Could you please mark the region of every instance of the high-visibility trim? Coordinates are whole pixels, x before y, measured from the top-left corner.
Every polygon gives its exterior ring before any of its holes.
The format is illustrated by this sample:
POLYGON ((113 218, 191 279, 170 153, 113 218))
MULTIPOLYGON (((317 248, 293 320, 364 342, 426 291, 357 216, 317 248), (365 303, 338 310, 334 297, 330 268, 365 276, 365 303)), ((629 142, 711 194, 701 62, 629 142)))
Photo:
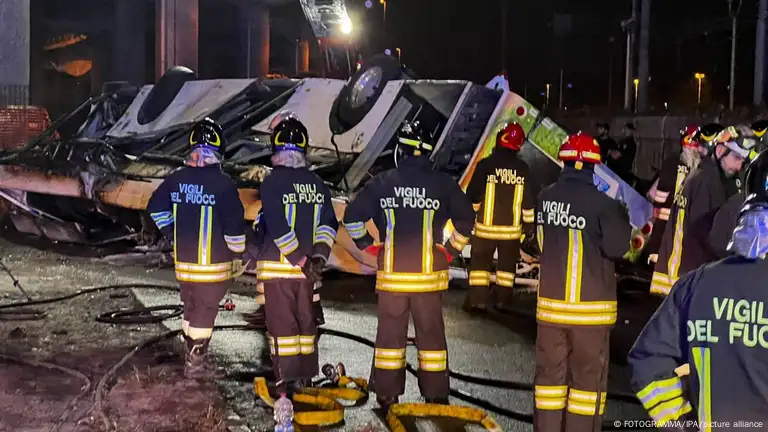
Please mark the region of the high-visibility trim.
POLYGON ((299 266, 293 266, 292 264, 288 263, 272 261, 258 261, 256 270, 259 280, 266 280, 282 278, 289 279, 306 279, 306 277, 299 266))
POLYGON ((386 221, 384 249, 384 272, 392 272, 394 269, 394 229, 396 221, 394 209, 384 209, 386 221))
POLYGON ((537 304, 537 319, 540 321, 560 324, 583 325, 610 325, 615 323, 617 316, 617 301, 571 302, 559 300, 539 297, 537 304))
POLYGON ((194 340, 207 339, 211 338, 213 332, 213 328, 197 328, 188 326, 185 334, 190 338, 194 340))
POLYGON ((435 242, 433 234, 434 210, 423 210, 422 241, 422 273, 432 273, 434 266, 434 252, 435 242))
POLYGON ((600 392, 600 401, 598 415, 596 412, 598 397, 598 393, 596 392, 578 390, 570 388, 568 398, 567 411, 574 414, 588 416, 603 415, 604 413, 606 401, 606 392, 600 392))
POLYGON ((564 385, 558 386, 544 386, 536 385, 534 388, 535 409, 550 411, 562 410, 566 408, 566 402, 568 390, 568 387, 564 385))
POLYGON ((392 292, 431 292, 447 290, 449 281, 449 271, 445 270, 429 274, 377 271, 376 290, 392 292))
POLYGON ((254 220, 253 226, 254 230, 255 230, 260 222, 261 218, 263 213, 259 212, 256 216, 254 220))
POLYGON ((211 249, 213 225, 213 207, 209 206, 200 206, 200 217, 198 251, 198 264, 211 264, 211 249))
POLYGON ((535 217, 534 219, 535 214, 533 209, 524 209, 523 211, 522 209, 522 214, 523 222, 526 223, 534 223, 535 219, 535 217))
POLYGON ((469 272, 469 286, 489 286, 491 279, 491 273, 487 271, 473 270, 469 272))
POLYGON ((513 226, 517 227, 521 225, 521 220, 523 193, 524 186, 520 184, 515 186, 513 200, 513 226))
POLYGON ((669 218, 671 214, 671 209, 669 208, 660 208, 659 211, 658 217, 660 220, 667 221, 669 218))
POLYGON ((473 210, 476 212, 480 211, 481 203, 474 203, 473 206, 473 210))
POLYGON ((543 252, 544 236, 544 229, 543 225, 538 225, 537 228, 537 239, 540 252, 543 252))
POLYGON ((522 228, 519 226, 490 226, 477 222, 475 225, 475 236, 479 238, 494 240, 516 240, 520 238, 522 234, 522 228))
POLYGON ((203 264, 179 262, 175 262, 175 272, 177 280, 185 282, 210 283, 225 281, 231 279, 232 273, 232 262, 212 264, 203 264))
POLYGON ((711 353, 710 348, 704 347, 695 347, 691 350, 693 351, 694 363, 699 381, 699 391, 698 414, 699 423, 702 427, 700 432, 712 432, 711 425, 713 421, 712 417, 711 384, 711 353))
POLYGON ((275 338, 270 335, 269 339, 270 350, 272 355, 283 356, 295 356, 301 354, 300 336, 298 334, 294 336, 288 336, 275 338))
POLYGON ((670 292, 673 284, 670 281, 669 275, 656 271, 655 271, 652 276, 650 291, 651 294, 658 294, 667 296, 670 292))
POLYGON ((496 270, 496 285, 503 287, 511 288, 514 287, 515 281, 515 273, 496 270))
POLYGON ((583 254, 583 248, 582 231, 569 228, 569 244, 567 258, 568 260, 566 278, 566 286, 565 301, 571 303, 576 303, 580 302, 581 294, 582 272, 583 254))
POLYGON ((683 171, 684 172, 678 171, 676 178, 675 189, 675 195, 681 192, 683 184, 688 173, 683 171))
POLYGON ((315 335, 300 335, 299 337, 300 353, 303 355, 308 355, 314 353, 315 349, 315 335))
POLYGON ((655 202, 658 203, 665 203, 668 198, 670 193, 665 191, 657 190, 654 197, 653 197, 655 202))
POLYGON ((376 347, 374 354, 374 368, 390 370, 397 370, 405 368, 406 362, 406 353, 405 348, 392 349, 380 348, 376 347))
POLYGON ((345 228, 353 240, 358 240, 362 238, 367 234, 367 230, 364 222, 353 222, 351 223, 344 223, 345 228))
MULTIPOLYGON (((174 224, 173 229, 174 238, 173 247, 173 253, 174 261, 178 261, 177 246, 178 242, 177 235, 177 226, 178 225, 174 224)), ((178 204, 174 202, 173 207, 173 217, 175 221, 177 214, 177 210, 178 204)))
POLYGON ((469 237, 463 235, 454 229, 452 234, 449 239, 449 243, 458 251, 462 251, 469 241, 469 237))
POLYGON ((161 229, 174 223, 174 217, 171 211, 164 211, 160 212, 151 213, 150 215, 157 227, 161 229))
POLYGON ((237 253, 243 253, 246 248, 246 235, 234 236, 229 236, 225 235, 224 237, 228 247, 232 252, 237 253))
POLYGON ((423 350, 418 350, 419 370, 430 372, 439 372, 447 370, 447 363, 448 355, 446 350, 431 351, 423 350))
POLYGON ((685 215, 685 210, 681 207, 677 213, 677 217, 675 225, 675 231, 672 252, 668 262, 668 268, 670 280, 676 279, 678 276, 678 272, 680 267, 682 255, 682 248, 684 233, 683 223, 685 215))
POLYGON ((495 188, 496 184, 492 182, 487 182, 486 184, 484 202, 483 201, 484 210, 481 224, 487 226, 492 226, 493 224, 494 207, 495 199, 495 188))
POLYGON ((299 246, 298 238, 294 230, 296 212, 296 208, 295 204, 289 204, 285 206, 285 214, 287 223, 290 227, 290 231, 274 240, 275 244, 279 249, 283 257, 287 256, 296 250, 299 246))
POLYGON ((678 419, 682 416, 692 411, 690 403, 684 400, 682 396, 660 404, 648 412, 649 414, 657 423, 662 424, 678 419))
POLYGON ((682 383, 679 377, 676 376, 671 378, 652 382, 640 391, 637 394, 638 398, 646 409, 649 411, 661 403, 681 396, 683 393, 682 383))

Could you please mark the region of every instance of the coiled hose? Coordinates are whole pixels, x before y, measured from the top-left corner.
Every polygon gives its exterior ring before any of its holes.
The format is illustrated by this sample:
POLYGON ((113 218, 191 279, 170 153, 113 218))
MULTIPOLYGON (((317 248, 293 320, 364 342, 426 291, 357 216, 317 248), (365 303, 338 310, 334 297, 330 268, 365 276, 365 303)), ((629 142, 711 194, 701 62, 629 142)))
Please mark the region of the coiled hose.
MULTIPOLYGON (((132 284, 117 284, 83 288, 73 293, 62 296, 0 305, 0 321, 24 321, 44 319, 47 315, 45 311, 31 308, 35 306, 47 305, 69 300, 83 295, 119 289, 147 289, 179 292, 179 288, 175 286, 155 284, 136 283, 132 284)), ((182 307, 178 305, 163 305, 159 306, 133 309, 105 313, 97 317, 97 321, 112 324, 140 324, 157 323, 182 315, 182 307), (151 314, 159 311, 166 311, 161 315, 151 314)), ((145 348, 178 335, 180 330, 168 332, 139 344, 108 371, 97 384, 94 409, 109 430, 109 423, 101 407, 106 386, 120 368, 137 352, 145 348)), ((486 400, 473 396, 469 393, 458 389, 451 389, 450 394, 454 397, 498 415, 529 424, 533 424, 533 415, 519 412, 498 406, 486 400)), ((520 391, 533 392, 533 384, 472 376, 449 370, 449 374, 452 379, 483 386, 520 391)), ((374 348, 375 342, 355 334, 321 327, 318 331, 319 335, 328 335, 352 341, 374 348)), ((608 399, 627 403, 640 404, 633 394, 615 393, 607 393, 608 399)), ((258 327, 250 324, 244 325, 216 326, 214 330, 237 330, 264 331, 266 327, 258 327)), ((602 431, 640 430, 636 427, 614 426, 619 422, 603 421, 602 431)), ((405 369, 415 377, 418 371, 412 364, 408 363, 405 369)), ((652 428, 644 428, 648 430, 656 430, 652 428)))

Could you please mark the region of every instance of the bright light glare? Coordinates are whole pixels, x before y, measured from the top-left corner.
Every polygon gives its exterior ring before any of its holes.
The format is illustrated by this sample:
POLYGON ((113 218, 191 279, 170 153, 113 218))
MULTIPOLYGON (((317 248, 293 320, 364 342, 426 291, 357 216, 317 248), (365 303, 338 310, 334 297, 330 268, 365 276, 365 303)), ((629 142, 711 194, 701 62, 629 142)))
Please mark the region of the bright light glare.
POLYGON ((343 34, 348 35, 352 33, 353 29, 353 25, 350 19, 348 18, 341 23, 341 25, 340 29, 343 34))

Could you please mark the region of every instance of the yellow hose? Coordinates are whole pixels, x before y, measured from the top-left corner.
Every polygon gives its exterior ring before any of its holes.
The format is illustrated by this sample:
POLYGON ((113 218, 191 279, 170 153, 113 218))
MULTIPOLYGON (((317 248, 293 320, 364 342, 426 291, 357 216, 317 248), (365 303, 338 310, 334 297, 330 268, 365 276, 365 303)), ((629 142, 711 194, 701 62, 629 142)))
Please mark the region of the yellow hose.
POLYGON ((470 407, 451 405, 420 403, 400 403, 391 405, 386 417, 388 425, 392 432, 407 432, 399 417, 446 417, 465 421, 482 425, 488 431, 500 432, 502 430, 499 426, 487 413, 482 410, 470 407))

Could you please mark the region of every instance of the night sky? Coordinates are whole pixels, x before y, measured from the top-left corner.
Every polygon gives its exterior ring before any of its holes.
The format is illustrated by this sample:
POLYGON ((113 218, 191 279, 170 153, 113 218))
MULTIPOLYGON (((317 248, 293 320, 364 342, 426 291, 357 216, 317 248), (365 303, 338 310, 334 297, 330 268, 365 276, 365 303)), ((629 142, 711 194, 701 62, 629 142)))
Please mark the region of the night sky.
MULTIPOLYGON (((621 106, 623 99, 623 82, 626 38, 619 23, 631 15, 631 0, 576 1, 558 0, 508 0, 506 19, 506 52, 502 60, 502 44, 503 0, 388 0, 386 36, 391 43, 402 48, 403 61, 422 77, 468 79, 485 83, 502 68, 506 68, 514 91, 523 94, 526 90, 530 101, 541 104, 544 98, 540 96, 548 81, 557 87, 561 67, 566 85, 565 105, 607 105, 610 71, 613 79, 612 106, 621 106)), ((650 38, 650 98, 652 104, 695 104, 696 90, 695 72, 706 73, 703 98, 705 103, 713 99, 727 104, 730 58, 730 23, 727 0, 653 0, 650 38)), ((751 100, 757 0, 744 0, 739 19, 736 94, 736 103, 747 103, 751 100)), ((348 1, 355 13, 359 13, 366 32, 379 35, 381 31, 382 7, 377 0, 369 11, 365 9, 363 0, 348 1)))

